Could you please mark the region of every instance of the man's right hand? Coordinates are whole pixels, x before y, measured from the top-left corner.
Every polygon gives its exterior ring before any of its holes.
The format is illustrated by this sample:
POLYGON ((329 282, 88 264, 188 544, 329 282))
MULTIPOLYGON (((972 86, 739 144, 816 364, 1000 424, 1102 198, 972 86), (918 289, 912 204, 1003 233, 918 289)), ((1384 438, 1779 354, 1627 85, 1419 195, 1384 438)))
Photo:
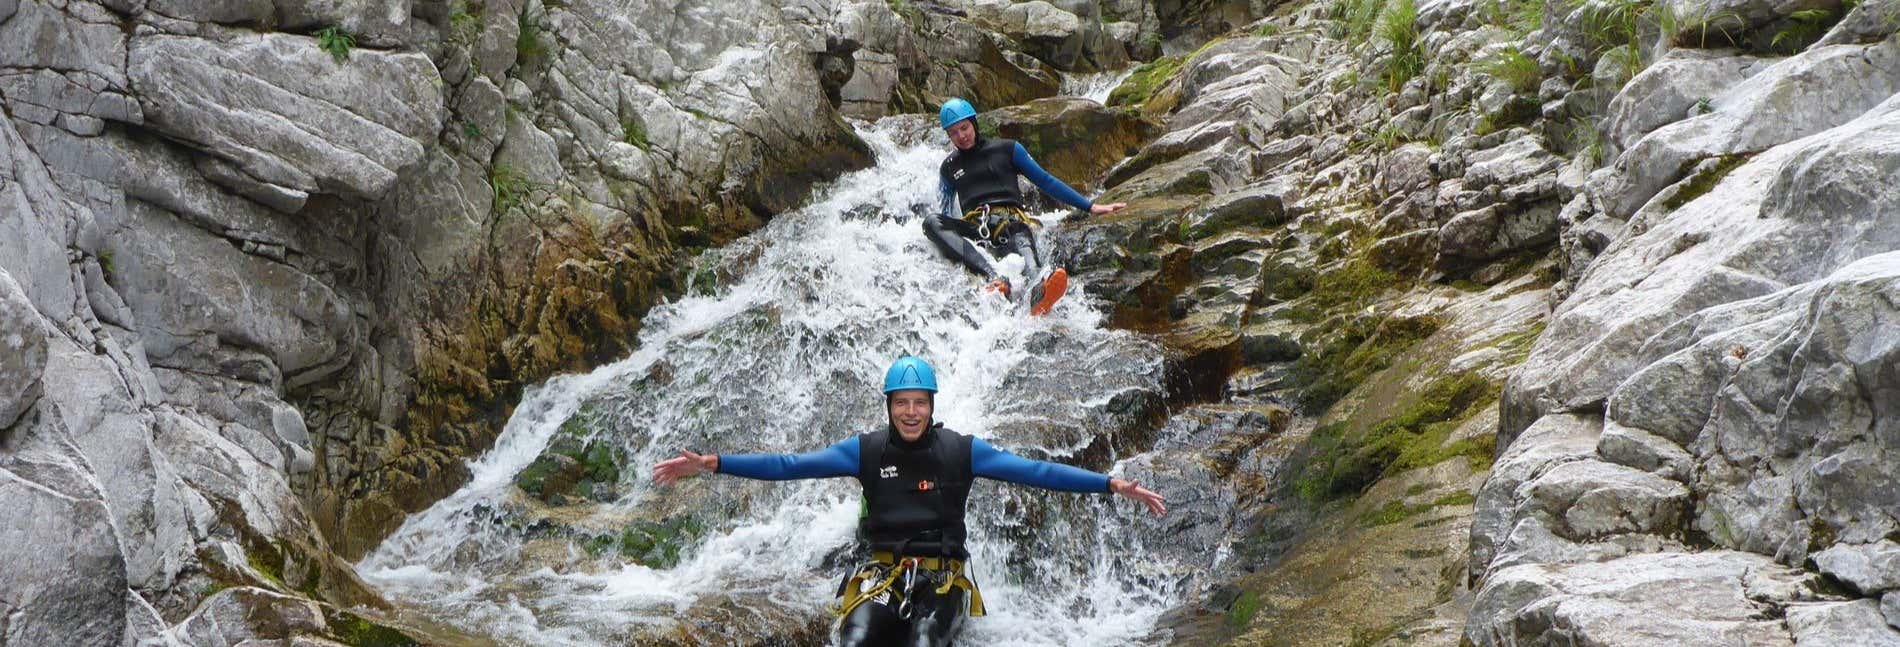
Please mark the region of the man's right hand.
POLYGON ((1100 204, 1099 203, 1091 206, 1089 210, 1090 215, 1107 215, 1126 207, 1126 203, 1120 203, 1100 204))
POLYGON ((682 478, 693 476, 703 472, 716 472, 720 460, 716 454, 701 455, 683 449, 680 456, 660 462, 653 470, 653 479, 657 485, 667 485, 682 478))

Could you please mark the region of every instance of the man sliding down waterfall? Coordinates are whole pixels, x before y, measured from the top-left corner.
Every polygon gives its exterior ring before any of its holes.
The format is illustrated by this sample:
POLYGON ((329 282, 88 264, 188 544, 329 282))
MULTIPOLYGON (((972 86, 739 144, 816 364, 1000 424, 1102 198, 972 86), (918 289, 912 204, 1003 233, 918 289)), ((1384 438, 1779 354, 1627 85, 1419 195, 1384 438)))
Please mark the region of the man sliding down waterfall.
POLYGON ((970 242, 989 247, 1001 256, 1013 253, 1021 255, 1025 263, 1024 277, 1032 287, 1028 297, 1031 315, 1039 316, 1047 313, 1067 288, 1067 270, 1057 266, 1045 277, 1038 276, 1043 264, 1036 248, 1032 227, 1041 224, 1026 214, 1016 175, 1027 177, 1046 194, 1095 216, 1111 213, 1126 206, 1122 203, 1097 205, 1042 169, 1019 142, 1001 138, 985 139, 978 134, 975 108, 962 98, 950 98, 940 109, 940 122, 955 148, 940 166, 940 216, 922 218, 927 237, 944 254, 989 281, 986 290, 1010 296, 1011 282, 996 272, 970 242))
POLYGON ((681 456, 658 463, 652 476, 662 485, 707 471, 763 480, 781 480, 855 476, 863 488, 859 535, 871 551, 872 561, 854 572, 841 587, 839 643, 846 647, 897 645, 937 646, 950 644, 961 629, 966 610, 971 617, 983 615, 982 597, 965 569, 965 506, 974 476, 1056 490, 1076 492, 1111 492, 1142 503, 1157 515, 1166 513, 1164 497, 1133 482, 1066 465, 1020 458, 931 421, 937 384, 932 368, 920 358, 905 356, 887 370, 883 391, 887 400, 888 428, 854 436, 820 451, 795 455, 740 454, 724 456, 681 451, 681 456))

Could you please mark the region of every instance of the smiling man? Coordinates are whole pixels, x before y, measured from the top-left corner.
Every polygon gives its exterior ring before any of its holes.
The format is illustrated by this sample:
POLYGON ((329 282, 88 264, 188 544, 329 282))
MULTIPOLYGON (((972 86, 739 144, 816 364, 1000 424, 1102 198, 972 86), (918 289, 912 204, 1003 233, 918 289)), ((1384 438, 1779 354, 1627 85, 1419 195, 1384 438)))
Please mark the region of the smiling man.
POLYGON ((941 253, 988 280, 987 289, 1008 296, 1012 289, 1009 280, 997 273, 970 242, 991 247, 998 255, 1021 254, 1025 261, 1025 277, 1032 286, 1028 299, 1032 315, 1046 314, 1067 287, 1067 273, 1062 267, 1053 268, 1046 277, 1037 277, 1043 264, 1037 249, 1032 226, 1040 224, 1024 211, 1024 200, 1016 179, 1020 175, 1029 179, 1045 193, 1066 204, 1093 215, 1109 214, 1126 206, 1122 203, 1096 204, 1041 168, 1020 143, 1004 138, 983 138, 977 128, 975 107, 961 98, 950 98, 940 108, 940 123, 955 148, 940 166, 940 191, 941 215, 922 219, 927 236, 941 253))
POLYGON ((966 546, 965 507, 973 476, 1061 491, 1115 493, 1141 503, 1157 515, 1166 513, 1165 498, 1133 482, 1066 465, 1020 458, 982 441, 944 428, 931 419, 937 385, 933 369, 920 358, 906 356, 891 364, 884 381, 888 423, 885 429, 861 434, 815 452, 793 455, 768 454, 704 455, 687 451, 654 467, 653 480, 662 485, 707 471, 763 480, 780 480, 856 476, 864 490, 859 532, 872 554, 872 562, 854 571, 841 588, 840 644, 847 647, 874 645, 948 646, 954 639, 967 615, 983 615, 981 596, 965 570, 966 546))

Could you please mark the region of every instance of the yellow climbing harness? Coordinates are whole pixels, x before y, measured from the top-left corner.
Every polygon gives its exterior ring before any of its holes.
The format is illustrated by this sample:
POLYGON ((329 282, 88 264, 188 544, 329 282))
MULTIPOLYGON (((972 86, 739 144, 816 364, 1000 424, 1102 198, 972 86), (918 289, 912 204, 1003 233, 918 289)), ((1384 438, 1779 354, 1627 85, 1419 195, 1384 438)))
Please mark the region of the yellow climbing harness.
POLYGON ((1004 232, 1012 222, 1021 222, 1032 227, 1042 227, 1041 222, 1018 207, 1003 205, 994 206, 986 204, 963 213, 962 219, 976 227, 979 235, 979 239, 987 243, 993 241, 1001 241, 1004 232), (992 218, 993 215, 1000 216, 1000 219, 992 218))
POLYGON ((871 557, 884 568, 881 577, 877 566, 871 566, 859 571, 844 584, 841 592, 842 600, 835 612, 839 617, 847 616, 858 606, 887 592, 900 599, 905 595, 906 591, 892 589, 907 572, 913 577, 918 569, 944 573, 944 582, 934 590, 937 595, 948 594, 952 588, 963 588, 969 595, 969 617, 979 617, 985 615, 981 594, 975 583, 964 574, 964 562, 958 559, 929 557, 913 557, 897 558, 890 552, 876 551, 871 557), (866 588, 866 582, 876 581, 866 588))

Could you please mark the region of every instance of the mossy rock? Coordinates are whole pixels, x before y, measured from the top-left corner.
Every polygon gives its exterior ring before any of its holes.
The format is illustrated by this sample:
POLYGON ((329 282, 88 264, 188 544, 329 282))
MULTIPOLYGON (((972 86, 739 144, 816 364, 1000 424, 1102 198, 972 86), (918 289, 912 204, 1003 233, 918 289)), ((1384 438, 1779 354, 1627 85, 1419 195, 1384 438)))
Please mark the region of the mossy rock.
POLYGON ((705 525, 698 518, 691 516, 676 516, 657 522, 643 520, 634 522, 617 534, 599 535, 587 541, 584 547, 591 555, 600 556, 611 553, 633 562, 657 569, 668 569, 678 565, 685 549, 695 543, 705 532, 705 525))
POLYGON ((1045 170, 1080 190, 1086 191, 1093 187, 1096 180, 1122 159, 1133 154, 1159 134, 1160 128, 1153 122, 1122 111, 1108 109, 1092 101, 1069 97, 1054 97, 983 113, 978 119, 988 133, 1018 141, 1045 170))
POLYGON ((1169 93, 1162 92, 1165 85, 1179 76, 1181 69, 1189 58, 1185 55, 1173 55, 1159 58, 1138 67, 1119 85, 1109 93, 1107 106, 1130 108, 1149 114, 1162 114, 1172 109, 1174 101, 1169 93))
POLYGON ((399 630, 376 623, 350 612, 327 607, 324 614, 331 633, 341 642, 352 647, 418 647, 422 644, 399 630))
MULTIPOLYGON (((1447 442, 1460 422, 1495 401, 1500 386, 1474 373, 1462 373, 1438 379, 1421 390, 1411 404, 1360 432, 1348 421, 1333 422, 1316 429, 1301 452, 1295 456, 1292 489, 1307 501, 1320 502, 1357 496, 1387 475, 1411 469, 1433 465, 1462 456, 1473 461, 1473 472, 1488 469, 1496 443, 1493 435, 1447 442)), ((1368 525, 1394 522, 1418 511, 1380 509, 1369 514, 1368 525)))

